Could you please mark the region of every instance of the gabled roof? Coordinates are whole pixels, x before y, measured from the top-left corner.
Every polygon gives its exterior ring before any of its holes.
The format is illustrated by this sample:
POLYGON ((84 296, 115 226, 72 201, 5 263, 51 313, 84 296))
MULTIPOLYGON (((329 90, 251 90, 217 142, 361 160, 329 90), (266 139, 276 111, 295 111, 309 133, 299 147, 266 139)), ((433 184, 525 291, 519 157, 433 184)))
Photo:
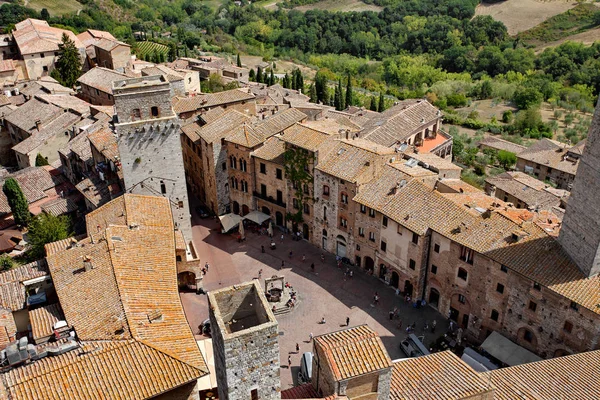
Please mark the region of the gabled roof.
POLYGON ((118 143, 115 136, 110 128, 106 127, 89 134, 88 138, 91 144, 106 158, 114 161, 119 155, 118 143))
POLYGON ((255 128, 251 125, 245 122, 242 125, 235 127, 225 136, 225 140, 232 143, 241 145, 248 148, 252 148, 261 144, 264 140, 263 136, 256 132, 255 128))
POLYGON ((319 131, 298 123, 296 123, 290 127, 284 130, 284 131, 281 135, 281 139, 287 143, 314 152, 316 152, 324 142, 335 137, 323 132, 319 131))
POLYGON ((373 372, 392 367, 392 362, 378 334, 366 325, 356 327, 318 336, 314 338, 314 345, 316 349, 322 351, 332 371, 334 379, 338 381, 373 372))
POLYGON ((74 244, 63 243, 63 249, 53 248, 47 258, 58 297, 69 325, 73 326, 81 340, 123 340, 131 338, 150 345, 155 349, 201 371, 206 371, 206 367, 183 312, 177 289, 177 277, 175 259, 175 233, 168 198, 126 194, 93 212, 86 223, 97 223, 100 227, 93 227, 90 237, 74 244))
POLYGON ((38 94, 34 97, 47 103, 55 105, 65 110, 69 110, 82 116, 86 116, 90 114, 90 110, 91 104, 75 96, 67 94, 38 94))
POLYGON ((7 122, 27 132, 30 132, 36 129, 36 121, 40 121, 42 125, 47 123, 57 117, 63 111, 60 107, 35 98, 33 98, 8 115, 5 119, 7 122))
POLYGON ((0 306, 12 311, 16 311, 26 308, 25 302, 26 298, 25 288, 22 282, 31 279, 49 275, 48 267, 45 260, 41 260, 18 266, 8 271, 0 273, 0 306))
POLYGON ((270 137, 281 132, 295 123, 304 121, 307 117, 305 114, 298 110, 291 108, 279 112, 255 124, 255 129, 265 140, 270 137))
POLYGON ((513 196, 527 204, 528 207, 539 207, 548 209, 554 206, 559 206, 561 202, 560 197, 546 190, 546 186, 543 182, 536 179, 527 174, 520 172, 506 172, 497 176, 487 178, 486 183, 494 186, 498 189, 513 196))
POLYGON ((80 77, 79 76, 78 82, 101 91, 112 95, 112 85, 114 81, 122 80, 128 78, 126 75, 113 70, 102 67, 95 67, 88 71, 80 77))
POLYGON ((579 164, 578 160, 567 160, 566 158, 569 147, 566 145, 556 141, 545 138, 543 138, 518 154, 518 159, 521 159, 548 167, 573 175, 575 175, 579 164))
POLYGON ((141 69, 142 76, 147 76, 162 75, 166 76, 167 80, 170 82, 180 81, 184 79, 184 76, 180 73, 168 67, 163 65, 158 64, 154 66, 141 69))
POLYGON ((493 149, 499 150, 503 150, 511 152, 515 154, 518 154, 527 149, 527 147, 508 141, 495 137, 491 136, 483 139, 479 142, 479 145, 484 145, 493 149))
POLYGON ((421 357, 404 359, 393 363, 392 376, 390 387, 390 400, 403 400, 407 399, 416 400, 442 399, 447 400, 458 400, 478 397, 493 392, 493 388, 489 384, 487 379, 476 372, 453 353, 449 351, 445 351, 421 357))
POLYGON ((357 139, 355 140, 336 140, 332 148, 325 157, 321 157, 316 169, 331 176, 354 183, 361 173, 370 169, 376 163, 384 164, 382 156, 388 154, 395 154, 394 150, 363 140, 357 139))
POLYGON ((510 400, 514 399, 533 400, 578 399, 600 399, 600 350, 584 353, 535 362, 512 367, 499 369, 481 374, 484 379, 489 380, 495 388, 494 400, 510 400))
POLYGON ((119 46, 131 47, 129 44, 119 41, 115 39, 103 38, 99 38, 94 44, 94 46, 106 51, 111 51, 114 49, 119 46))
POLYGON ((185 113, 227 104, 253 100, 255 96, 242 89, 234 89, 216 93, 202 94, 187 98, 174 98, 172 102, 174 112, 178 114, 185 113))
POLYGON ((64 135, 65 133, 70 134, 71 128, 81 117, 70 112, 64 112, 49 123, 43 126, 43 128, 39 131, 33 132, 31 136, 12 147, 12 150, 21 154, 28 154, 44 144, 49 140, 57 135, 64 135))
POLYGON ((227 136, 232 130, 241 126, 242 125, 251 121, 251 117, 234 110, 230 110, 209 124, 205 125, 201 127, 196 123, 183 126, 182 131, 194 142, 201 138, 208 143, 219 141, 227 136))
POLYGON ((34 342, 42 338, 52 336, 54 324, 60 320, 64 319, 60 305, 61 304, 55 303, 29 311, 29 318, 34 342))
POLYGON ((84 46, 74 33, 70 31, 52 27, 50 27, 46 21, 38 20, 29 18, 16 24, 13 32, 13 36, 21 54, 25 55, 43 52, 54 52, 59 50, 58 45, 62 40, 62 35, 65 34, 73 41, 78 49, 83 49, 84 46))
MULTIPOLYGON (((6 179, 10 177, 14 178, 19 184, 23 193, 30 204, 46 197, 45 191, 58 185, 64 182, 61 178, 53 177, 44 167, 30 167, 17 171, 1 180, 0 181, 0 187, 2 187, 6 179)), ((11 212, 10 207, 3 191, 0 190, 0 215, 11 212)))
POLYGON ((392 146, 397 143, 401 142, 414 133, 420 128, 431 123, 442 116, 440 111, 425 100, 407 100, 401 102, 382 113, 372 118, 369 122, 365 124, 361 136, 381 145, 388 146, 392 146))
POLYGON ((266 140, 263 145, 256 150, 251 153, 254 157, 279 164, 283 165, 283 155, 285 152, 285 143, 279 136, 275 136, 266 140))
POLYGON ((138 400, 152 398, 194 380, 204 374, 200 370, 157 349, 149 342, 129 340, 101 341, 85 343, 81 350, 74 350, 58 356, 42 358, 34 363, 10 370, 2 376, 4 382, 7 398, 16 400, 25 399, 41 399, 52 400, 117 399, 138 400))

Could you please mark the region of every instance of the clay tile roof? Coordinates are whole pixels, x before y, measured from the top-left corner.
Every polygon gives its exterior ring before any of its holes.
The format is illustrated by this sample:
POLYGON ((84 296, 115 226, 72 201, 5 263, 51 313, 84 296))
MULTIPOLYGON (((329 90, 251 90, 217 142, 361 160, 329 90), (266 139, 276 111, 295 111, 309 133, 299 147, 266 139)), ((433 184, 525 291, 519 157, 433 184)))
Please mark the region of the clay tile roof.
POLYGON ((49 140, 58 135, 65 135, 65 132, 69 134, 73 125, 79 121, 81 117, 70 112, 64 112, 47 124, 46 124, 38 131, 32 132, 32 135, 11 148, 12 150, 21 154, 28 154, 42 146, 49 140))
POLYGON ((322 144, 333 137, 326 133, 308 127, 298 123, 297 123, 284 130, 283 134, 281 135, 281 139, 285 142, 313 152, 317 151, 322 144))
POLYGON ((25 308, 26 295, 24 285, 20 282, 39 277, 49 275, 47 265, 45 260, 41 260, 19 266, 0 274, 0 306, 13 311, 17 311, 25 308))
POLYGON ((16 126, 24 131, 29 132, 36 129, 36 121, 39 121, 43 124, 45 124, 63 113, 60 107, 34 98, 22 105, 5 118, 6 122, 16 126))
POLYGON ((264 141, 264 137, 260 134, 256 132, 255 128, 248 123, 244 122, 242 125, 235 127, 225 136, 225 140, 232 143, 241 145, 248 148, 252 148, 259 145, 264 141))
POLYGON ((285 152, 285 142, 278 137, 271 137, 265 141, 263 145, 253 152, 252 151, 252 156, 279 164, 283 164, 283 155, 285 152))
POLYGON ((78 49, 83 49, 84 46, 74 33, 70 31, 52 27, 45 21, 33 19, 27 19, 16 24, 13 32, 13 36, 21 54, 24 55, 45 52, 51 52, 58 51, 58 45, 62 40, 62 35, 66 33, 78 49))
POLYGON ((90 142, 106 159, 111 160, 115 160, 119 155, 118 143, 111 129, 107 127, 104 128, 89 134, 88 137, 90 142))
POLYGON ((78 82, 101 91, 112 95, 112 86, 113 82, 127 78, 126 75, 113 70, 101 67, 95 67, 79 77, 78 82))
POLYGON ((29 312, 29 317, 34 341, 53 335, 53 327, 56 322, 64 319, 60 305, 61 304, 56 303, 35 309, 29 312))
POLYGON ((253 100, 255 96, 242 89, 234 89, 216 93, 202 94, 193 97, 185 98, 173 98, 173 109, 175 113, 179 114, 217 106, 246 101, 253 100))
POLYGON ((528 207, 538 207, 549 208, 555 206, 561 205, 560 197, 555 195, 550 192, 545 190, 546 186, 543 182, 536 179, 522 172, 507 172, 497 176, 487 178, 486 183, 513 196, 527 204, 528 207))
POLYGON ((483 139, 479 142, 479 145, 484 145, 490 148, 498 150, 503 150, 518 154, 527 149, 527 147, 501 139, 496 137, 491 136, 483 139))
POLYGON ((39 99, 48 103, 53 104, 63 109, 71 111, 83 116, 86 116, 90 114, 90 110, 91 104, 75 96, 68 94, 61 93, 63 94, 37 94, 35 97, 39 99))
POLYGON ((578 399, 600 399, 600 350, 589 352, 530 363, 517 366, 499 369, 481 374, 484 379, 489 379, 495 388, 494 400, 510 400, 514 399, 533 400, 578 399))
POLYGON ((353 140, 343 141, 336 141, 335 146, 330 150, 326 156, 320 159, 316 168, 322 172, 341 179, 351 182, 355 182, 360 174, 373 168, 375 163, 383 163, 382 155, 389 154, 394 154, 394 150, 380 146, 370 142, 353 140))
POLYGON ((431 153, 409 153, 408 156, 426 164, 435 169, 440 170, 449 170, 462 171, 462 168, 455 164, 449 159, 443 158, 431 153))
POLYGON ((575 176, 579 162, 576 160, 565 160, 568 150, 568 146, 559 142, 544 138, 533 144, 525 150, 519 153, 517 157, 524 160, 549 167, 575 176))
POLYGON ((360 326, 331 333, 315 337, 315 347, 321 350, 326 358, 331 369, 335 380, 344 380, 356 376, 392 367, 391 360, 379 336, 370 328, 366 325, 360 326))
POLYGON ((316 391, 311 383, 307 383, 302 385, 301 385, 284 390, 281 391, 281 399, 311 399, 315 398, 315 399, 320 397, 316 391))
POLYGON ((106 51, 111 51, 115 48, 119 46, 125 46, 130 47, 130 45, 126 43, 119 41, 115 39, 105 38, 101 38, 97 40, 96 40, 94 44, 94 46, 95 46, 106 51))
POLYGON ((416 400, 427 400, 434 399, 455 400, 478 397, 488 393, 492 393, 493 388, 488 384, 488 380, 477 373, 450 351, 446 351, 421 357, 404 359, 394 363, 390 388, 390 400, 403 400, 407 399, 416 400))
POLYGON ((212 123, 212 122, 220 117, 225 113, 227 112, 224 108, 220 107, 214 107, 203 113, 200 116, 205 123, 208 124, 212 123))
POLYGON ((76 201, 69 197, 67 198, 59 198, 57 199, 42 205, 41 207, 42 211, 55 216, 58 216, 76 211, 78 208, 76 201))
POLYGON ((184 80, 184 76, 180 73, 166 66, 158 64, 152 67, 148 67, 141 70, 142 76, 147 76, 162 75, 166 76, 168 81, 173 82, 184 80))
POLYGON ((3 375, 7 398, 18 400, 24 399, 69 400, 98 399, 117 399, 138 400, 152 398, 196 379, 202 375, 201 371, 153 347, 151 343, 145 343, 141 341, 123 340, 85 343, 82 350, 70 351, 59 356, 43 358, 35 362, 9 371, 3 375))
MULTIPOLYGON (((53 177, 45 168, 39 167, 30 167, 17 171, 4 179, 0 180, 0 187, 3 186, 5 180, 10 177, 14 178, 19 184, 23 193, 30 204, 48 196, 43 192, 54 187, 63 182, 60 178, 53 177)), ((3 191, 0 191, 0 215, 11 212, 5 195, 3 191)))
POLYGON ((255 124, 255 130, 266 139, 276 134, 280 133, 295 123, 304 121, 307 117, 307 115, 298 110, 291 108, 277 113, 264 120, 260 121, 255 124))
POLYGON ((231 131, 247 122, 251 121, 250 117, 234 110, 230 110, 211 123, 200 127, 196 124, 190 124, 182 127, 183 132, 192 140, 195 141, 201 138, 208 143, 219 141, 227 136, 231 131))
POLYGON ((361 136, 379 144, 386 146, 390 146, 402 141, 422 127, 431 123, 441 116, 440 111, 425 100, 408 100, 399 103, 399 104, 372 118, 369 122, 365 124, 361 136))

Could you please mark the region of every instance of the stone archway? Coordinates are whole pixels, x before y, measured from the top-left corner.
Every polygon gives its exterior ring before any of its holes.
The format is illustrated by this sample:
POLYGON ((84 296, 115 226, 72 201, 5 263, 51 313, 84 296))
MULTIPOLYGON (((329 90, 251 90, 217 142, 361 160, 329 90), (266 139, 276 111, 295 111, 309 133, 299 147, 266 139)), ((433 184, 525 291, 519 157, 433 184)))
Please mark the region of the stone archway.
POLYGON ((242 216, 243 216, 247 215, 250 211, 248 206, 245 204, 243 205, 242 206, 242 216))
POLYGON ((346 244, 346 240, 342 235, 338 235, 336 238, 336 244, 337 242, 336 251, 336 255, 342 258, 346 257, 347 251, 346 244))
POLYGON ((405 296, 407 295, 410 297, 412 297, 413 290, 413 286, 411 282, 408 280, 406 280, 404 284, 404 292, 405 296))
POLYGON ((178 287, 180 291, 191 290, 195 290, 196 282, 196 273, 189 271, 184 271, 177 274, 178 287))
POLYGON ((237 201, 233 201, 233 213, 235 214, 239 214, 240 210, 240 206, 238 202, 237 201))
POLYGON ((279 226, 283 226, 284 224, 284 220, 283 215, 281 212, 277 211, 275 215, 276 219, 276 225, 279 226))
POLYGON ((433 288, 430 289, 430 290, 428 302, 431 306, 437 309, 438 309, 440 297, 440 293, 437 289, 433 288))
POLYGON ((399 286, 399 282, 400 278, 398 273, 396 271, 392 271, 390 282, 390 285, 395 288, 398 288, 399 286))
POLYGON ((302 230, 303 234, 303 238, 307 240, 309 240, 309 226, 307 224, 303 224, 303 228, 302 230))
POLYGON ((263 206, 261 210, 264 214, 269 215, 271 215, 271 211, 268 207, 264 206, 263 206))

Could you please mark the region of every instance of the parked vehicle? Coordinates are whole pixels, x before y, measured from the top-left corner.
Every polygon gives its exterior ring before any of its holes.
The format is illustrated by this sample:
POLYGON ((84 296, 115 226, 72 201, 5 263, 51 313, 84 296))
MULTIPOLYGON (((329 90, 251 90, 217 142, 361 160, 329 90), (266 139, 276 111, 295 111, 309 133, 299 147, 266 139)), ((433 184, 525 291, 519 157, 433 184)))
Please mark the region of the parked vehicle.
POLYGON ((306 383, 310 382, 312 378, 312 364, 313 354, 310 352, 305 352, 302 356, 300 366, 300 371, 298 374, 298 384, 306 383))
POLYGON ((400 347, 405 354, 409 357, 418 357, 431 354, 426 347, 422 344, 423 336, 419 337, 413 334, 409 334, 407 338, 401 342, 400 347))
POLYGON ((195 209, 196 213, 201 217, 199 218, 208 218, 209 216, 209 211, 203 206, 199 206, 195 207, 195 209))

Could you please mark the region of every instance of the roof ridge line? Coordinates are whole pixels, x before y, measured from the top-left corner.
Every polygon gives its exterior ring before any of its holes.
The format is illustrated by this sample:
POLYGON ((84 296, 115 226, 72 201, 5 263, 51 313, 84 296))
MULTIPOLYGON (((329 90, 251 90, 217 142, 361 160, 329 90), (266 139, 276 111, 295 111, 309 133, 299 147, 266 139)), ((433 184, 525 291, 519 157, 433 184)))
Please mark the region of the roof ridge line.
POLYGON ((209 371, 206 371, 199 367, 193 365, 188 362, 183 360, 176 356, 171 353, 159 348, 152 344, 151 344, 144 339, 138 339, 134 338, 133 340, 156 351, 185 365, 204 374, 203 376, 209 373, 209 371))

